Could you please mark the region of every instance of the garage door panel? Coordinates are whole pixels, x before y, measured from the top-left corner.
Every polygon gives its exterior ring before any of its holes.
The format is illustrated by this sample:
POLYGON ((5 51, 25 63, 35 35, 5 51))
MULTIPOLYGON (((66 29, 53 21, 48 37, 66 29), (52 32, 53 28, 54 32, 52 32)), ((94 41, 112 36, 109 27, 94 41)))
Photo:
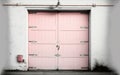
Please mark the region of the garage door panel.
POLYGON ((62 58, 63 57, 76 57, 87 56, 88 54, 88 44, 84 45, 61 45, 60 48, 59 52, 62 58))
POLYGON ((56 68, 57 63, 56 65, 56 63, 57 61, 55 56, 56 52, 56 26, 57 28, 56 22, 57 18, 56 20, 56 12, 48 13, 50 12, 36 12, 34 13, 30 13, 29 16, 29 34, 28 32, 29 38, 29 57, 28 55, 29 59, 28 57, 29 62, 28 67, 29 65, 29 69, 48 69, 53 70, 51 69, 55 70, 56 68))
POLYGON ((60 43, 81 43, 83 41, 88 41, 88 31, 61 31, 60 34, 60 43))
POLYGON ((29 69, 33 69, 31 68, 36 69, 56 69, 56 64, 57 66, 56 62, 56 58, 40 58, 30 57, 29 55, 29 69))
POLYGON ((31 44, 31 46, 29 43, 29 55, 33 55, 32 54, 39 57, 55 57, 56 51, 57 53, 55 45, 44 45, 36 44, 38 45, 34 44, 35 45, 31 44))
POLYGON ((87 70, 88 68, 88 57, 85 57, 81 58, 60 58, 59 61, 59 69, 64 70, 87 70))
POLYGON ((59 13, 59 26, 60 30, 80 30, 88 28, 88 14, 74 13, 59 13))
POLYGON ((56 30, 56 19, 57 21, 56 17, 56 13, 47 13, 41 12, 43 13, 29 14, 29 28, 32 29, 46 30, 56 30))
POLYGON ((58 69, 61 70, 88 70, 88 31, 88 13, 74 12, 33 12, 28 15, 29 19, 29 24, 28 29, 29 27, 28 34, 29 37, 28 44, 29 51, 28 56, 28 63, 29 69, 31 69, 54 70, 58 69))
POLYGON ((30 42, 33 43, 31 42, 42 43, 56 43, 56 31, 29 31, 29 42, 30 42))

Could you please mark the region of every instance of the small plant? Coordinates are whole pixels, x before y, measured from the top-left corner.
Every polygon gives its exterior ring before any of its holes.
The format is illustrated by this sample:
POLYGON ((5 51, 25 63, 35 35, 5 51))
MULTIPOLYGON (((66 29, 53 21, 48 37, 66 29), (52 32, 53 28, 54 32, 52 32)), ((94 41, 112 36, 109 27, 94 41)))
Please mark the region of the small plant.
POLYGON ((112 72, 112 71, 109 67, 102 65, 104 64, 98 64, 100 63, 96 62, 95 66, 92 71, 97 72, 112 72))

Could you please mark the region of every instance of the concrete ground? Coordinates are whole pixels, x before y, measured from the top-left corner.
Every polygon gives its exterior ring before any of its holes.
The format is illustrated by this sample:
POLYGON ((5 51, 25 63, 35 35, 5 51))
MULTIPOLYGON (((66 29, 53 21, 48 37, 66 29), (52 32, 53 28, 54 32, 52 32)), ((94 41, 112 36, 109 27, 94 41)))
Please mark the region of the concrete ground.
POLYGON ((17 71, 19 72, 15 71, 10 71, 12 72, 8 71, 9 72, 3 72, 5 73, 1 75, 117 75, 117 74, 110 72, 88 72, 74 71, 29 71, 23 72, 17 71))

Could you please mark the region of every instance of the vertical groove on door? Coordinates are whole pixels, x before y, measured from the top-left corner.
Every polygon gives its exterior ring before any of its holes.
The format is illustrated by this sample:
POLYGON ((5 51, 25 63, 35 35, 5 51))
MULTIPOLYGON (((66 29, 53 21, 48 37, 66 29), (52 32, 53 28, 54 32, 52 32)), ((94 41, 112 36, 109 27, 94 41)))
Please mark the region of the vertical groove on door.
MULTIPOLYGON (((57 44, 59 47, 59 12, 57 12, 57 44)), ((59 57, 57 57, 57 71, 59 68, 59 57)), ((59 54, 59 50, 57 50, 57 54, 59 54)))

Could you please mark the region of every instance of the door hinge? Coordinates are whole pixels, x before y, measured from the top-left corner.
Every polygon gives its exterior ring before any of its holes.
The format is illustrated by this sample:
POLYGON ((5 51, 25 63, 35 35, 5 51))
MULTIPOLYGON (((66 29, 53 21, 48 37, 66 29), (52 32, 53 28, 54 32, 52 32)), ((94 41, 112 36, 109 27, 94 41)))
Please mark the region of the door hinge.
POLYGON ((37 28, 37 26, 30 26, 27 28, 37 28))
POLYGON ((80 43, 84 43, 82 44, 87 43, 88 43, 88 41, 80 41, 80 43))
POLYGON ((80 29, 88 29, 88 27, 80 27, 80 29))
POLYGON ((37 56, 37 54, 29 54, 29 56, 37 56))
POLYGON ((29 70, 36 70, 38 68, 34 67, 28 67, 29 70))
POLYGON ((81 70, 88 70, 88 67, 81 67, 81 70))
POLYGON ((27 41, 31 43, 36 43, 38 41, 27 41))
POLYGON ((80 56, 88 56, 88 54, 80 54, 80 56))

